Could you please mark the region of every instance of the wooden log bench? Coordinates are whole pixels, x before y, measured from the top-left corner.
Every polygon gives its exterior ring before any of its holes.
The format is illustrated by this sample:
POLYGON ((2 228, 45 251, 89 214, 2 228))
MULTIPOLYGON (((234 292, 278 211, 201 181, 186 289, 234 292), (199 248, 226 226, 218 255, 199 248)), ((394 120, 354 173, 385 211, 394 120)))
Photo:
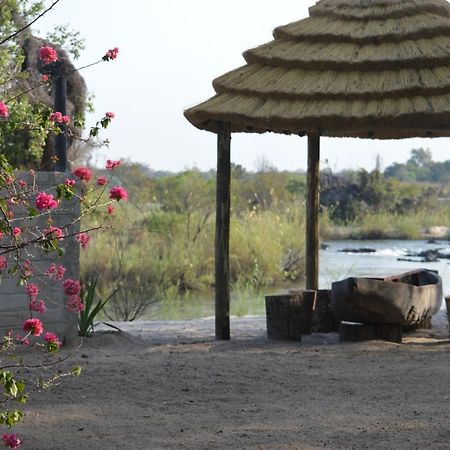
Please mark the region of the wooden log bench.
POLYGON ((342 322, 339 329, 339 340, 342 342, 354 342, 374 340, 380 340, 398 343, 402 343, 403 330, 402 326, 397 324, 367 324, 347 322, 342 322))
POLYGON ((292 292, 287 294, 269 296, 265 296, 267 328, 267 334, 269 339, 295 341, 301 341, 303 334, 310 334, 312 331, 312 322, 313 308, 316 296, 316 291, 310 290, 292 292))

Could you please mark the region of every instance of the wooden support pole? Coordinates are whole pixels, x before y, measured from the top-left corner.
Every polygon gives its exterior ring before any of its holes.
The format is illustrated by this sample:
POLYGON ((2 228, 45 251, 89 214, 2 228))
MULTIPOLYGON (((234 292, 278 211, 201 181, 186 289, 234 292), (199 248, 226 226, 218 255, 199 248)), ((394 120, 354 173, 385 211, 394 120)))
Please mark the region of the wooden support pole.
POLYGON ((320 136, 317 134, 310 134, 308 137, 308 157, 307 180, 307 200, 306 223, 306 289, 311 290, 318 290, 319 268, 319 180, 320 158, 320 136))
POLYGON ((215 325, 216 339, 221 340, 230 340, 230 287, 229 264, 229 246, 230 224, 230 194, 231 172, 230 150, 231 138, 231 128, 229 123, 222 123, 221 129, 218 134, 217 167, 216 196, 216 225, 215 248, 215 325))
MULTIPOLYGON (((55 136, 55 154, 56 158, 55 169, 56 172, 67 172, 67 125, 63 124, 57 124, 61 131, 62 132, 55 136)), ((61 112, 63 116, 67 114, 66 108, 67 96, 67 80, 66 76, 63 72, 63 68, 62 67, 60 76, 57 77, 54 82, 54 93, 55 91, 54 107, 55 111, 61 112)))

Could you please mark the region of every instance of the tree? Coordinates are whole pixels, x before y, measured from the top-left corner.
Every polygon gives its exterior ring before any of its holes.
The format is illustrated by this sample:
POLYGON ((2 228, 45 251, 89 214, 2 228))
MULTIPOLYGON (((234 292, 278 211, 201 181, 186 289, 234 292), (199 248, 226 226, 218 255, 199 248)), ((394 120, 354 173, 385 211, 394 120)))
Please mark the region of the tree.
MULTIPOLYGON (((24 30, 0 46, 0 94, 4 102, 10 103, 9 113, 13 120, 0 123, 0 145, 2 152, 15 168, 51 169, 54 152, 52 135, 45 121, 53 109, 53 87, 51 82, 45 82, 41 73, 42 63, 39 59, 39 49, 50 41, 34 36, 29 29, 26 21, 44 12, 44 2, 27 0, 6 0, 1 3, 0 28, 0 41, 3 41, 17 29, 24 30), (37 123, 44 123, 43 127, 33 126, 37 123)), ((70 61, 68 54, 58 45, 59 60, 64 63, 68 72, 68 115, 76 119, 70 124, 69 146, 74 143, 74 138, 80 135, 86 107, 86 87, 83 79, 70 61)), ((67 41, 71 42, 71 50, 76 53, 82 46, 76 35, 72 34, 63 26, 50 36, 61 44, 67 41)))

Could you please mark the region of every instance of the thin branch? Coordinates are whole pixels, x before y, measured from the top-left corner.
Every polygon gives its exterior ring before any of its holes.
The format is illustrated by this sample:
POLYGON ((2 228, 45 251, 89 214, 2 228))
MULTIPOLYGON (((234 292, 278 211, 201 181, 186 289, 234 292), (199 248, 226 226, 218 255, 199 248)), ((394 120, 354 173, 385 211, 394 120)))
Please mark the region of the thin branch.
POLYGON ((25 30, 30 27, 37 21, 50 11, 56 4, 60 2, 60 0, 55 0, 49 8, 48 8, 40 14, 33 20, 29 23, 12 34, 1 41, 0 40, 0 45, 2 45, 16 36, 25 30))

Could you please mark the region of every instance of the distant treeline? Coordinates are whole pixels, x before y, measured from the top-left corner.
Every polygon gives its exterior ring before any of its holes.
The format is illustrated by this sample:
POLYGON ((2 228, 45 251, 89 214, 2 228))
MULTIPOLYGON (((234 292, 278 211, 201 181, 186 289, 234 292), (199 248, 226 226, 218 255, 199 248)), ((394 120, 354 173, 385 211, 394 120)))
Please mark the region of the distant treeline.
POLYGON ((450 183, 450 160, 442 162, 433 162, 431 150, 420 148, 411 151, 411 156, 405 164, 395 163, 385 169, 384 174, 386 177, 395 178, 401 181, 414 182, 450 183))
MULTIPOLYGON (((450 160, 442 163, 433 162, 431 152, 423 149, 412 150, 410 159, 404 164, 394 163, 383 171, 345 170, 336 174, 325 168, 321 173, 321 203, 322 211, 327 213, 333 225, 348 225, 361 220, 368 214, 379 214, 384 213, 402 215, 434 210, 442 205, 439 201, 448 196, 446 183, 450 182, 450 160)), ((120 179, 129 191, 132 202, 176 213, 208 211, 208 217, 214 213, 215 193, 215 171, 202 172, 194 168, 178 173, 155 172, 144 166, 134 163, 126 163, 121 166, 120 179)), ((250 211, 258 212, 288 208, 292 205, 303 205, 306 192, 306 174, 301 172, 279 171, 268 164, 265 170, 255 172, 248 171, 240 165, 232 164, 232 207, 234 215, 239 216, 250 211)))

